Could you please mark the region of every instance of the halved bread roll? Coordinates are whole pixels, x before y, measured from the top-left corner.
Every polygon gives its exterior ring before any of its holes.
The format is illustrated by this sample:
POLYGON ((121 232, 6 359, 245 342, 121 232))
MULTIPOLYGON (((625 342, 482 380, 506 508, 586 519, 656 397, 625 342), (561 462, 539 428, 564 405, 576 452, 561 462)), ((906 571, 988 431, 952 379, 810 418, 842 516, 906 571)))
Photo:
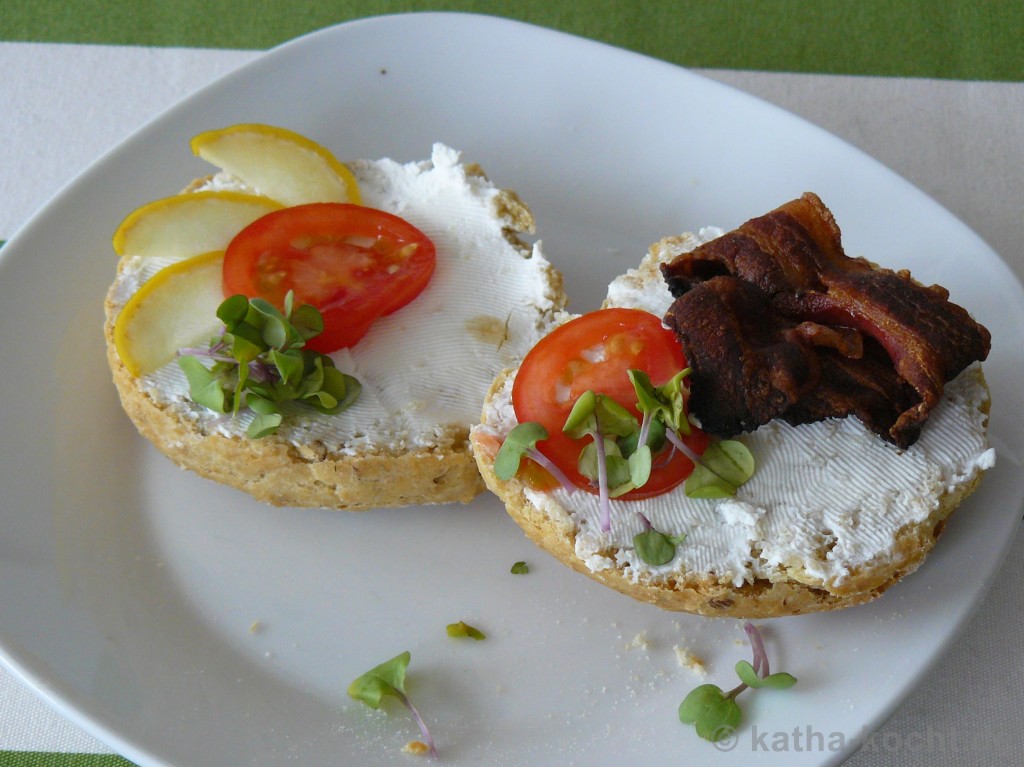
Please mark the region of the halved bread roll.
MULTIPOLYGON (((919 566, 942 532, 949 516, 973 490, 996 457, 986 438, 990 395, 979 362, 949 382, 916 443, 904 451, 884 441, 853 417, 792 426, 778 419, 735 438, 748 447, 757 464, 753 476, 731 498, 689 498, 682 484, 667 494, 641 500, 612 500, 611 530, 602 531, 598 498, 592 493, 555 486, 538 489, 523 472, 501 480, 494 469, 495 452, 518 422, 511 394, 517 370, 510 368, 497 377, 488 394, 479 424, 471 433, 478 465, 488 488, 502 499, 509 513, 532 541, 568 566, 620 592, 666 609, 716 616, 764 618, 840 608, 871 601, 919 566), (633 538, 649 526, 670 536, 686 535, 669 563, 649 565, 637 552, 633 538)), ((663 239, 651 247, 639 266, 611 283, 605 307, 636 307, 663 318, 673 301, 661 273, 660 266, 722 234, 717 229, 663 239)))
MULTIPOLYGON (((132 375, 117 352, 114 328, 122 308, 147 280, 170 262, 152 257, 122 256, 105 304, 108 359, 125 410, 142 435, 179 465, 272 504, 353 510, 470 500, 485 489, 469 447, 468 434, 490 382, 500 370, 514 363, 545 333, 566 303, 560 273, 545 259, 539 242, 529 245, 522 237, 534 231, 534 218, 515 193, 495 187, 477 166, 463 164, 456 151, 437 143, 429 161, 401 164, 388 159, 347 163, 361 190, 363 204, 398 215, 424 232, 437 247, 436 270, 425 290, 413 302, 376 322, 366 336, 354 346, 331 354, 338 369, 359 379, 363 389, 356 403, 338 415, 326 416, 307 409, 290 409, 277 433, 254 440, 245 435, 251 414, 223 415, 192 402, 185 376, 174 361, 147 375, 132 375)), ((184 194, 216 188, 260 192, 222 173, 191 185, 184 194)))

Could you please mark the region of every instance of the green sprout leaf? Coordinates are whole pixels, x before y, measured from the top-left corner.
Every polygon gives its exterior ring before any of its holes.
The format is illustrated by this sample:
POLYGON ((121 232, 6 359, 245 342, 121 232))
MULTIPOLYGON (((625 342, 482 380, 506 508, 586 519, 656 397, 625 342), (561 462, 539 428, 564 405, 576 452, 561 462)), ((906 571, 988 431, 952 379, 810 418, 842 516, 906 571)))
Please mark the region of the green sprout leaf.
POLYGON ((731 694, 727 694, 714 684, 705 684, 696 688, 687 695, 680 705, 678 713, 681 723, 694 724, 698 735, 703 739, 715 742, 731 735, 742 721, 742 711, 731 694))
POLYGON ((478 629, 472 626, 467 624, 463 621, 446 625, 446 629, 448 637, 457 638, 470 638, 478 641, 486 639, 486 635, 478 629))
POLYGON ((525 561, 518 561, 512 565, 510 573, 514 574, 525 574, 529 573, 529 567, 525 561))
POLYGON ((497 453, 494 463, 495 473, 499 479, 506 481, 514 477, 519 470, 522 458, 526 455, 535 450, 536 443, 548 437, 548 432, 541 424, 534 422, 525 422, 517 425, 509 432, 497 453))
POLYGON ((742 682, 750 688, 760 688, 762 684, 761 680, 751 663, 745 660, 740 660, 735 667, 735 671, 742 682))
POLYGON ((642 370, 629 370, 628 375, 636 392, 638 409, 645 414, 645 424, 652 431, 659 422, 667 429, 666 436, 694 462, 695 469, 685 483, 685 492, 690 498, 723 498, 735 495, 739 486, 749 480, 754 471, 754 460, 746 446, 736 440, 723 440, 710 444, 702 456, 697 456, 685 445, 680 436, 692 433, 685 407, 689 393, 685 380, 691 371, 688 367, 679 372, 665 384, 659 387, 653 385, 648 375, 642 370))
POLYGON ((268 361, 274 366, 278 374, 280 383, 289 392, 296 392, 302 382, 305 371, 304 359, 300 350, 294 349, 283 351, 277 348, 271 348, 267 354, 268 361))
POLYGON ((574 404, 563 426, 563 432, 573 439, 581 438, 593 433, 596 428, 596 420, 594 416, 598 399, 597 394, 589 389, 579 397, 574 404))
POLYGON ((435 745, 423 719, 409 698, 404 688, 407 669, 412 655, 407 651, 373 668, 353 681, 348 688, 348 695, 354 699, 360 701, 375 710, 380 709, 383 697, 389 695, 397 697, 409 711, 418 725, 429 747, 431 754, 436 757, 437 753, 435 745))
POLYGON ((677 547, 686 539, 686 534, 681 534, 677 536, 671 536, 651 528, 636 534, 633 539, 633 545, 638 557, 644 562, 652 565, 659 566, 669 563, 675 558, 677 547))
POLYGON ((243 295, 236 294, 230 297, 221 303, 216 313, 218 318, 231 330, 236 326, 245 320, 248 314, 250 304, 248 299, 243 295))
POLYGON ((631 484, 633 488, 639 488, 646 484, 650 476, 653 460, 652 451, 648 444, 641 446, 628 456, 628 464, 631 484))
POLYGON ((638 408, 642 413, 648 413, 654 418, 661 421, 678 433, 685 435, 691 433, 685 405, 688 394, 684 381, 691 371, 689 367, 678 373, 666 383, 659 387, 654 386, 646 372, 639 370, 629 370, 627 374, 633 384, 637 396, 638 408))
POLYGON ((639 423, 632 413, 613 399, 603 395, 599 395, 596 413, 599 419, 602 432, 606 435, 613 435, 617 437, 626 437, 638 431, 639 423))
POLYGON ((290 314, 290 318, 292 325, 298 334, 304 341, 312 338, 323 332, 324 325, 321 313, 313 307, 305 304, 298 307, 295 311, 290 314))
POLYGON ((588 390, 581 395, 574 404, 563 426, 563 432, 575 439, 593 435, 600 424, 600 430, 603 435, 621 437, 629 435, 638 429, 637 420, 629 411, 610 397, 588 390))
POLYGON ((255 415, 247 430, 247 436, 255 440, 277 430, 283 418, 276 405, 270 400, 250 395, 246 401, 247 406, 254 411, 255 415))
POLYGON ((708 683, 695 688, 684 698, 679 707, 678 715, 681 722, 687 724, 694 724, 703 714, 709 708, 719 704, 726 699, 726 695, 722 689, 715 685, 708 683))
POLYGON ((223 341, 226 345, 228 353, 241 365, 245 365, 257 359, 266 349, 261 343, 254 342, 246 330, 250 326, 239 326, 236 332, 224 334, 223 341))
POLYGON ((790 688, 796 684, 797 680, 794 676, 785 672, 777 672, 761 678, 761 687, 781 690, 790 688))
POLYGON ((376 710, 380 708, 383 696, 390 695, 401 697, 405 695, 404 687, 406 672, 411 659, 411 653, 407 651, 373 668, 353 681, 348 688, 348 695, 353 698, 362 702, 376 710))
MULTIPOLYGON (((269 302, 262 298, 257 297, 249 299, 249 303, 252 310, 258 313, 267 319, 275 319, 283 321, 287 319, 285 314, 279 310, 269 302)), ((290 290, 288 296, 286 296, 285 303, 290 304, 294 298, 290 290)))
POLYGON ((744 690, 762 688, 787 689, 796 683, 796 678, 786 672, 769 673, 769 662, 761 635, 752 623, 748 622, 743 626, 753 649, 753 662, 739 661, 734 668, 742 683, 727 693, 715 685, 709 684, 698 686, 685 697, 679 707, 678 713, 681 723, 695 725, 698 736, 714 742, 731 735, 742 721, 742 712, 735 700, 744 690))
POLYGON ((191 356, 182 356, 178 358, 179 366, 185 374, 190 386, 190 395, 194 401, 203 406, 220 413, 228 412, 228 399, 220 378, 215 374, 211 368, 207 368, 198 358, 191 356))
POLYGON ((279 413, 272 414, 257 414, 250 423, 246 431, 246 436, 252 439, 258 439, 267 436, 276 432, 280 426, 283 420, 283 416, 279 413))
POLYGON ((695 498, 723 498, 735 495, 739 486, 749 480, 754 471, 754 459, 748 448, 741 442, 734 440, 721 440, 710 444, 702 456, 693 473, 686 479, 685 490, 687 496, 695 498))
POLYGON ((617 438, 632 436, 640 428, 636 418, 625 408, 609 397, 588 390, 577 399, 563 427, 563 432, 575 440, 590 436, 592 441, 584 446, 578 459, 578 469, 582 475, 597 482, 602 510, 601 530, 610 531, 611 510, 609 500, 622 495, 636 487, 632 477, 641 475, 643 467, 642 458, 633 468, 617 446, 617 438))
MULTIPOLYGON (((627 459, 623 458, 614 439, 603 438, 606 474, 606 480, 610 496, 616 497, 634 488, 631 479, 630 467, 627 459)), ((596 443, 590 442, 584 446, 578 459, 578 469, 581 474, 591 480, 597 482, 600 476, 599 461, 596 443)))
MULTIPOLYGON (((648 433, 646 443, 652 454, 657 453, 665 443, 666 437, 666 425, 660 420, 651 418, 648 422, 648 433)), ((622 455, 629 457, 638 449, 641 429, 618 439, 618 445, 622 455)))
POLYGON ((334 414, 349 408, 358 398, 362 390, 362 385, 355 377, 341 372, 333 368, 325 370, 325 377, 324 390, 336 397, 337 403, 329 414, 334 414))

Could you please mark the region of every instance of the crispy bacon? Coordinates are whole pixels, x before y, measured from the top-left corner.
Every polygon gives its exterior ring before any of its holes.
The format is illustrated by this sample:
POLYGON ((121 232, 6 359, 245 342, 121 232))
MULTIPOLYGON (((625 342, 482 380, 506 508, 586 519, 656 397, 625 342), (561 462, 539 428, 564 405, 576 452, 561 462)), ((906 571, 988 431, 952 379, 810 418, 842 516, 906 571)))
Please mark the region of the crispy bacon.
POLYGON ((854 414, 885 439, 903 448, 912 444, 947 383, 973 362, 987 358, 991 335, 961 307, 950 302, 945 288, 917 284, 906 271, 896 272, 844 255, 838 226, 821 200, 810 192, 662 266, 662 272, 676 300, 665 321, 674 328, 693 367, 693 410, 711 432, 725 436, 750 429, 779 416, 795 424, 854 414), (782 369, 768 370, 768 364, 783 365, 782 369))

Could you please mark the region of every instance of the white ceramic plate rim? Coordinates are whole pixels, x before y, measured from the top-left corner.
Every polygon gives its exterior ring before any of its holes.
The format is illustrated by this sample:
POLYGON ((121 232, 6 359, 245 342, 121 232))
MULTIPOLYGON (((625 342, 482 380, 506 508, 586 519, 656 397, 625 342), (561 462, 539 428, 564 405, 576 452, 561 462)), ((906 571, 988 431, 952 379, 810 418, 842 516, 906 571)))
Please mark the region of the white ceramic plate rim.
MULTIPOLYGON (((566 758, 698 756, 728 765, 749 759, 750 748, 716 752, 674 721, 673 703, 698 681, 671 665, 671 643, 689 641, 712 652, 713 681, 727 682, 730 664, 741 655, 735 622, 668 616, 601 589, 547 560, 528 545, 488 498, 477 501, 472 520, 453 508, 388 513, 387 522, 408 535, 453 542, 438 529, 458 525, 459 538, 487 544, 458 548, 464 567, 399 540, 395 550, 419 559, 417 599, 394 597, 403 582, 395 572, 355 576, 361 589, 382 585, 380 631, 356 630, 332 613, 316 621, 292 604, 308 594, 317 574, 299 564, 288 576, 288 555, 328 568, 339 526, 361 543, 380 542, 380 519, 268 510, 174 470, 125 427, 103 367, 94 308, 113 266, 101 258, 113 226, 138 203, 167 194, 205 169, 185 162, 187 137, 212 125, 257 118, 307 132, 345 156, 421 158, 441 139, 482 163, 500 184, 516 188, 535 211, 548 255, 564 270, 577 309, 595 306, 608 279, 632 264, 654 238, 704 224, 729 226, 812 187, 836 211, 850 252, 884 252, 924 278, 946 283, 994 331, 994 351, 986 370, 996 401, 992 434, 1001 462, 959 514, 923 570, 873 605, 840 613, 770 622, 767 631, 780 665, 801 672, 800 694, 749 703, 750 721, 779 733, 798 725, 845 736, 841 749, 757 756, 781 764, 836 764, 890 713, 953 639, 997 570, 1021 513, 1021 396, 1012 384, 1020 352, 1006 340, 1024 321, 1021 287, 994 253, 950 214, 876 162, 792 115, 670 65, 596 43, 502 19, 456 14, 416 14, 363 20, 321 31, 276 49, 162 115, 96 163, 55 197, 2 249, 0 311, 6 327, 25 327, 47 286, 61 299, 42 327, 7 343, 12 358, 28 360, 40 347, 84 371, 77 397, 53 386, 50 362, 30 362, 4 382, 3 434, 13 460, 5 462, 4 540, 0 547, 0 658, 58 710, 140 765, 222 764, 227 754, 254 765, 351 756, 362 763, 389 762, 409 724, 397 710, 382 721, 347 703, 343 691, 350 677, 411 644, 420 704, 454 763, 558 763, 566 758), (463 608, 486 622, 493 636, 479 647, 456 647, 426 638, 427 627, 455 620, 463 608), (131 462, 129 476, 97 476, 95 458, 67 449, 66 439, 98 433, 100 454, 131 462), (250 589, 235 576, 247 572, 253 551, 266 556, 274 576, 250 589), (486 573, 517 558, 536 563, 525 583, 486 573), (480 578, 435 597, 429 574, 446 581, 466 571, 480 578), (894 234, 883 219, 895 209, 922 229, 894 234), (486 670, 499 679, 485 697, 464 679, 486 670), (79 404, 73 416, 55 419, 39 398, 79 404), (652 637, 648 650, 623 649, 642 630, 652 637), (873 700, 858 690, 868 668, 875 674, 873 700), (109 511, 117 503, 142 503, 125 519, 109 511), (50 507, 44 524, 23 510, 50 507), (246 631, 250 618, 266 620, 267 630, 246 631), (149 656, 139 638, 165 644, 149 656), (532 696, 516 684, 523 678, 538 688, 532 696), (196 540, 196 526, 219 540, 196 540), (486 597, 506 602, 497 615, 486 597), (230 594, 241 606, 217 607, 230 594), (252 692, 270 700, 249 704, 252 692)), ((351 562, 372 566, 364 551, 345 551, 351 562)), ((367 612, 372 604, 361 591, 352 603, 367 612)))

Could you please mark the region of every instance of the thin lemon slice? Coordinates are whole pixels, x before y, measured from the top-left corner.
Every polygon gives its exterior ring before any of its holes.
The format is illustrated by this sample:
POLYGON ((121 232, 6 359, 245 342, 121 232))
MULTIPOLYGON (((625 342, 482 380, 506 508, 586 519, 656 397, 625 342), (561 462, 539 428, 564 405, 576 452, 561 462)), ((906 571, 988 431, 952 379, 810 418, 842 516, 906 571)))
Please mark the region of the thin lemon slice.
POLYGON ((202 191, 181 194, 148 203, 128 215, 115 232, 112 245, 117 254, 183 259, 218 250, 224 250, 235 235, 251 222, 283 206, 270 198, 233 191, 202 191))
POLYGON ((361 203, 358 185, 351 171, 322 146, 304 136, 282 128, 259 124, 238 124, 226 128, 208 131, 195 136, 191 142, 192 151, 206 161, 239 178, 260 193, 289 206, 313 202, 340 202, 361 203))
POLYGON ((224 299, 222 284, 223 252, 212 252, 175 263, 157 272, 127 302, 116 319, 113 332, 115 348, 121 360, 130 373, 136 376, 151 373, 173 360, 179 349, 207 342, 222 326, 215 313, 224 299))

